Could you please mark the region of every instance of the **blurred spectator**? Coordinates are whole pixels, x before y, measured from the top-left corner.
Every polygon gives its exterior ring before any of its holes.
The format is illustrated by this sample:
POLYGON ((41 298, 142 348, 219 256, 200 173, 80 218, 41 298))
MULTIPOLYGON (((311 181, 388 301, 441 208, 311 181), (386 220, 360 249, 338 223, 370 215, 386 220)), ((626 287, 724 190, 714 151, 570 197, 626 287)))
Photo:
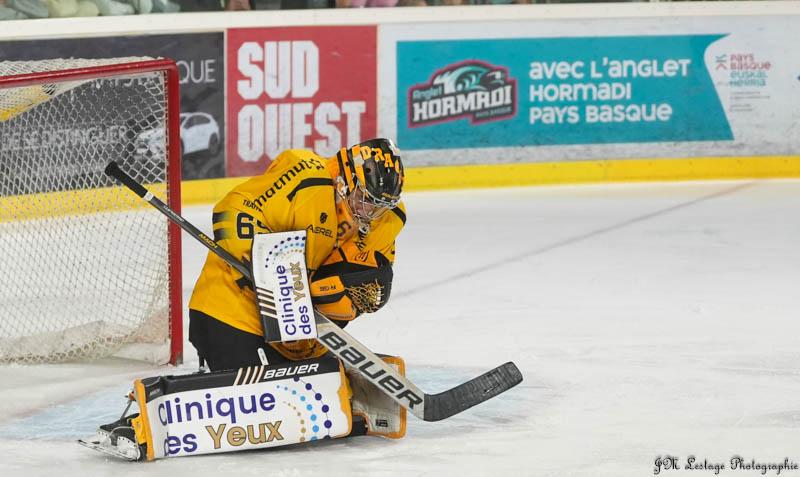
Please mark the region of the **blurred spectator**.
POLYGON ((336 6, 335 4, 336 0, 280 0, 280 9, 303 9, 326 8, 332 8, 336 6))
POLYGON ((398 0, 336 0, 336 7, 341 8, 346 8, 351 7, 355 8, 362 7, 392 7, 397 5, 398 0))
POLYGON ((241 10, 256 10, 255 0, 223 0, 225 3, 225 9, 231 12, 241 10))
POLYGON ((255 0, 227 0, 225 3, 225 10, 230 11, 251 10, 255 10, 255 0))
POLYGON ((136 14, 211 11, 240 11, 244 10, 307 9, 379 7, 409 6, 413 7, 447 5, 512 4, 522 4, 542 2, 547 3, 556 2, 560 3, 591 0, 0 0, 0 20, 7 20, 33 18, 48 18, 130 15, 136 14))
POLYGON ((178 8, 178 11, 187 12, 222 11, 225 5, 225 2, 220 0, 172 0, 178 8))
MULTIPOLYGON (((32 18, 41 18, 84 17, 101 15, 106 16, 157 13, 170 13, 180 11, 180 6, 172 0, 0 0, 0 20, 32 18)), ((220 9, 218 2, 216 9, 220 9)))

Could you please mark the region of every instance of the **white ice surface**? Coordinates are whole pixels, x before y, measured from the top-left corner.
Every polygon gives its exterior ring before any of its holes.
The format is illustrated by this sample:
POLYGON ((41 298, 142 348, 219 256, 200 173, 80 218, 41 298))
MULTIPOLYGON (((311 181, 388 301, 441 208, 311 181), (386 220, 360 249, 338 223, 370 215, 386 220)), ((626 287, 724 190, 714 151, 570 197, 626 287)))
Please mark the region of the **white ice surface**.
MULTIPOLYGON (((727 462, 735 454, 765 462, 800 461, 800 293, 800 181, 756 181, 528 188, 407 194, 408 224, 399 239, 392 302, 375 316, 361 318, 347 329, 375 351, 405 356, 410 377, 428 392, 438 392, 511 359, 523 370, 524 383, 504 395, 443 422, 428 423, 409 418, 407 438, 397 441, 363 437, 284 449, 192 457, 133 464, 114 461, 76 445, 74 439, 90 434, 97 424, 116 418, 132 378, 172 371, 121 360, 100 363, 0 368, 0 476, 195 476, 438 476, 443 475, 652 476, 654 458, 666 454, 727 462)), ((184 297, 187 301, 206 252, 184 236, 184 297)), ((210 207, 187 207, 185 216, 210 234, 210 207)), ((186 372, 197 365, 188 342, 186 372)), ((713 471, 683 471, 666 475, 713 475, 713 471)), ((747 476, 760 473, 727 470, 725 475, 747 476)))

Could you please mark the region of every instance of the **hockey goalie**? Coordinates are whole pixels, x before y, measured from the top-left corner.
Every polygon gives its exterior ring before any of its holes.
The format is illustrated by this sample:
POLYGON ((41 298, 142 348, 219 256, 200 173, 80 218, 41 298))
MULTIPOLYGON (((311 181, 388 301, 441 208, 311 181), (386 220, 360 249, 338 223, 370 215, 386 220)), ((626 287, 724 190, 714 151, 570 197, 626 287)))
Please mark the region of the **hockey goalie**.
MULTIPOLYGON (((121 420, 100 427, 96 436, 80 443, 130 461, 286 445, 322 439, 368 434, 400 439, 405 433, 406 411, 360 373, 345 370, 344 364, 316 339, 313 316, 314 309, 342 327, 363 314, 373 313, 385 305, 390 297, 396 238, 406 222, 405 209, 400 197, 405 177, 400 155, 391 139, 373 139, 341 150, 328 160, 308 150, 288 150, 279 155, 264 173, 232 189, 213 209, 214 242, 253 270, 252 281, 213 252, 208 255, 189 304, 190 314, 189 337, 206 372, 181 376, 161 376, 136 381, 121 420), (260 284, 258 269, 271 266, 269 284, 260 284), (270 245, 256 249, 253 244, 265 236, 270 245)), ((384 356, 383 360, 404 375, 404 363, 399 357, 384 356)))

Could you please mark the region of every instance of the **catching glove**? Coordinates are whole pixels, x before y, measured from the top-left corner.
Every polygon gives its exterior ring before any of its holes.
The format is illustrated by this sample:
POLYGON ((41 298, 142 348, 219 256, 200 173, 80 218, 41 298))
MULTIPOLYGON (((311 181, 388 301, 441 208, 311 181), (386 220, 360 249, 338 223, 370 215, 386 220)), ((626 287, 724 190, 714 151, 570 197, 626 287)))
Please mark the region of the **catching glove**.
POLYGON ((312 300, 317 310, 330 319, 351 321, 363 313, 373 313, 380 309, 389 299, 393 274, 391 262, 380 252, 361 252, 354 246, 350 247, 344 246, 334 251, 313 276, 310 284, 312 300), (355 253, 361 258, 366 260, 355 260, 355 253))

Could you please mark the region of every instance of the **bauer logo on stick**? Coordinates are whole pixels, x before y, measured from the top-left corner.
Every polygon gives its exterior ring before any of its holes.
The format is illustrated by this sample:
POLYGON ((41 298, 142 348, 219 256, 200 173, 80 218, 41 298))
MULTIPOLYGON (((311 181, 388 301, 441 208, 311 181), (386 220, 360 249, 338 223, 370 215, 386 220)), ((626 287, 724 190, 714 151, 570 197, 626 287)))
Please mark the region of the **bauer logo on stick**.
POLYGON ((273 342, 317 338, 317 332, 312 303, 308 285, 305 257, 306 231, 287 232, 256 235, 253 241, 252 256, 253 275, 259 309, 266 341, 273 342))

